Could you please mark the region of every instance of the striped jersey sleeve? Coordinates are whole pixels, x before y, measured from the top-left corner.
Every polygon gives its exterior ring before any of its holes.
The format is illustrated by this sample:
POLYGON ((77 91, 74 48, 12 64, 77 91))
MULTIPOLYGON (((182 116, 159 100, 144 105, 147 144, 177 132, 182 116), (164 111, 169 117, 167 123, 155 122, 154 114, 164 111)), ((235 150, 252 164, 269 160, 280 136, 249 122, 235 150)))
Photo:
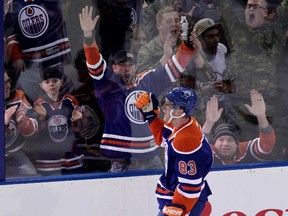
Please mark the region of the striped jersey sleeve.
POLYGON ((89 73, 92 78, 96 80, 99 80, 103 78, 104 74, 105 71, 107 67, 106 62, 103 58, 99 51, 99 49, 95 41, 90 45, 88 45, 85 43, 83 44, 86 58, 86 63, 89 70, 89 73))

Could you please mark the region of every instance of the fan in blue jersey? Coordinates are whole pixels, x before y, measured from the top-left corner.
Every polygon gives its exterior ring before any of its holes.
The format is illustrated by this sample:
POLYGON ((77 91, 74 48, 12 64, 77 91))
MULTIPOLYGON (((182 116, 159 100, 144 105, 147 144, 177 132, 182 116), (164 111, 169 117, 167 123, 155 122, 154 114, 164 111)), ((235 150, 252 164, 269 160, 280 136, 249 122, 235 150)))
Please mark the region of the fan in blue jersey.
POLYGON ((105 118, 105 126, 100 148, 103 155, 112 159, 112 164, 111 171, 116 172, 137 169, 157 169, 163 167, 157 146, 148 126, 148 122, 143 122, 143 118, 139 110, 134 106, 138 95, 146 91, 153 92, 157 97, 174 82, 179 78, 190 59, 193 61, 204 65, 202 56, 200 54, 200 43, 196 37, 193 41, 194 47, 189 47, 183 42, 179 47, 178 51, 167 63, 164 67, 159 67, 153 70, 135 76, 136 66, 136 62, 132 55, 123 50, 115 54, 112 64, 112 68, 108 66, 100 53, 97 45, 93 37, 93 31, 98 21, 99 15, 92 19, 93 8, 86 6, 79 15, 80 23, 84 36, 84 48, 90 76, 93 78, 95 91, 105 118))
POLYGON ((9 57, 10 62, 18 73, 24 71, 27 67, 27 69, 36 64, 40 68, 44 68, 48 66, 71 61, 71 51, 69 41, 67 35, 65 23, 62 17, 61 6, 59 0, 14 0, 12 6, 12 12, 7 14, 7 19, 5 19, 5 27, 10 28, 13 26, 12 30, 7 31, 7 38, 9 57))
POLYGON ((38 173, 45 175, 64 173, 67 171, 74 172, 79 170, 83 165, 82 155, 77 155, 72 152, 73 143, 75 138, 74 130, 81 130, 77 127, 77 122, 81 120, 83 110, 80 109, 79 104, 75 97, 69 94, 67 94, 62 97, 59 92, 63 84, 63 73, 59 71, 59 67, 48 67, 41 72, 42 82, 39 84, 45 93, 34 102, 34 110, 37 112, 39 121, 39 132, 29 147, 29 156, 33 159, 38 173))
POLYGON ((33 110, 31 106, 28 102, 23 91, 17 89, 12 90, 11 85, 11 80, 6 71, 4 73, 4 84, 5 106, 5 169, 6 177, 22 177, 28 175, 36 175, 36 171, 33 165, 25 153, 25 146, 27 147, 28 142, 26 142, 26 138, 32 136, 37 132, 38 128, 38 123, 36 119, 36 114, 33 110))
POLYGON ((139 96, 136 103, 136 107, 141 110, 145 118, 150 122, 149 126, 155 138, 157 144, 165 149, 165 172, 159 179, 156 190, 156 194, 160 211, 158 216, 168 215, 169 216, 187 216, 200 216, 205 206, 208 197, 211 193, 209 186, 205 179, 211 168, 213 161, 212 151, 205 137, 202 133, 200 124, 190 115, 195 111, 197 104, 197 98, 196 94, 192 89, 184 87, 175 87, 167 92, 162 108, 164 115, 164 120, 157 117, 158 107, 158 102, 153 94, 144 93, 139 96))
MULTIPOLYGON (((14 69, 13 76, 18 79, 17 82, 17 88, 24 91, 27 99, 31 103, 39 97, 38 93, 42 91, 38 84, 41 82, 40 75, 41 70, 49 66, 62 65, 68 70, 67 66, 71 61, 71 51, 69 39, 66 30, 66 24, 62 16, 61 5, 62 4, 60 0, 13 0, 13 4, 11 4, 11 10, 6 14, 4 23, 6 40, 6 61, 8 65, 14 69)), ((61 89, 62 94, 66 88, 72 89, 73 84, 72 79, 65 74, 63 79, 66 87, 61 89)))
POLYGON ((83 168, 83 172, 108 171, 111 166, 110 160, 102 156, 100 152, 100 144, 104 128, 104 117, 102 112, 99 106, 98 99, 94 93, 93 78, 89 75, 87 66, 86 65, 86 59, 84 49, 78 51, 74 60, 74 66, 77 72, 78 76, 78 81, 82 84, 69 94, 73 95, 76 98, 81 106, 86 108, 83 114, 80 123, 87 125, 81 130, 76 132, 76 135, 74 143, 74 149, 77 154, 84 154, 83 160, 85 164, 83 168))

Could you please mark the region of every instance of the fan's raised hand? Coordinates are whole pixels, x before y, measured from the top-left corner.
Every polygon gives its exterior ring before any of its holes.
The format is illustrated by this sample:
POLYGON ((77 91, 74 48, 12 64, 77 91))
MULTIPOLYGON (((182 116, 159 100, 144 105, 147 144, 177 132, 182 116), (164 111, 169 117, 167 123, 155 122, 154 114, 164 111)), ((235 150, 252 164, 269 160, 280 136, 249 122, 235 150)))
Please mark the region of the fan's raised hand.
POLYGON ((82 8, 82 12, 79 15, 80 25, 83 32, 85 38, 86 37, 87 38, 92 37, 93 33, 93 31, 100 17, 98 14, 94 19, 92 18, 93 12, 93 7, 84 6, 86 7, 82 8))

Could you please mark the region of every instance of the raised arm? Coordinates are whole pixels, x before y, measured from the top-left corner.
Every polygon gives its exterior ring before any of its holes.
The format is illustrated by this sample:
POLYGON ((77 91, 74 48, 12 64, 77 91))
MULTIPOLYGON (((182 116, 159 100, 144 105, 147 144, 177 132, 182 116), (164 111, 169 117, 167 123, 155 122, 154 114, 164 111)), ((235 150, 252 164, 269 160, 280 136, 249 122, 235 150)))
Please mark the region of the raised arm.
POLYGON ((88 67, 90 76, 95 80, 99 80, 103 78, 105 69, 106 71, 106 63, 105 61, 102 57, 99 50, 98 46, 93 36, 93 32, 97 24, 100 17, 98 14, 93 20, 93 7, 88 8, 88 6, 86 6, 81 10, 83 11, 79 14, 79 18, 81 29, 82 29, 84 38, 83 43, 84 50, 86 58, 86 62, 88 67))
POLYGON ((223 108, 218 109, 218 99, 215 95, 211 97, 209 101, 207 101, 206 110, 206 120, 202 128, 202 133, 207 134, 209 134, 211 131, 214 125, 219 119, 223 111, 223 108))
POLYGON ((266 117, 266 107, 265 102, 261 94, 255 90, 254 89, 250 91, 251 99, 251 105, 246 104, 244 105, 249 111, 249 112, 257 117, 260 132, 259 137, 261 139, 254 139, 258 141, 259 142, 252 142, 257 145, 256 146, 252 148, 250 148, 252 155, 256 156, 258 160, 261 159, 265 159, 265 156, 271 152, 275 145, 276 140, 275 135, 274 129, 272 127, 269 123, 266 117))
POLYGON ((193 30, 189 38, 190 42, 192 45, 194 49, 194 55, 193 55, 196 68, 198 68, 199 69, 204 67, 205 63, 205 59, 203 58, 204 54, 202 46, 200 41, 196 35, 196 34, 193 30))
POLYGON ((267 128, 269 124, 267 119, 266 116, 266 107, 265 102, 261 94, 257 91, 253 89, 250 91, 251 101, 251 105, 246 104, 244 105, 249 111, 249 112, 257 117, 259 128, 262 129, 267 128))

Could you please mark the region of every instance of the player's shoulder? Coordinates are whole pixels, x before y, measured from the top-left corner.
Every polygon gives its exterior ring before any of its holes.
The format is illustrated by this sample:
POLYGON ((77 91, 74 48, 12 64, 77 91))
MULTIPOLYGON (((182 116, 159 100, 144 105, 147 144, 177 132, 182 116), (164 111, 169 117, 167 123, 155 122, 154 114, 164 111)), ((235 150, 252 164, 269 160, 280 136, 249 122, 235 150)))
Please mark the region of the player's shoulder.
POLYGON ((180 131, 178 135, 176 135, 173 141, 173 145, 174 149, 180 153, 181 153, 185 154, 194 152, 201 148, 204 137, 201 131, 201 128, 198 122, 193 118, 192 117, 189 123, 185 128, 180 131))

